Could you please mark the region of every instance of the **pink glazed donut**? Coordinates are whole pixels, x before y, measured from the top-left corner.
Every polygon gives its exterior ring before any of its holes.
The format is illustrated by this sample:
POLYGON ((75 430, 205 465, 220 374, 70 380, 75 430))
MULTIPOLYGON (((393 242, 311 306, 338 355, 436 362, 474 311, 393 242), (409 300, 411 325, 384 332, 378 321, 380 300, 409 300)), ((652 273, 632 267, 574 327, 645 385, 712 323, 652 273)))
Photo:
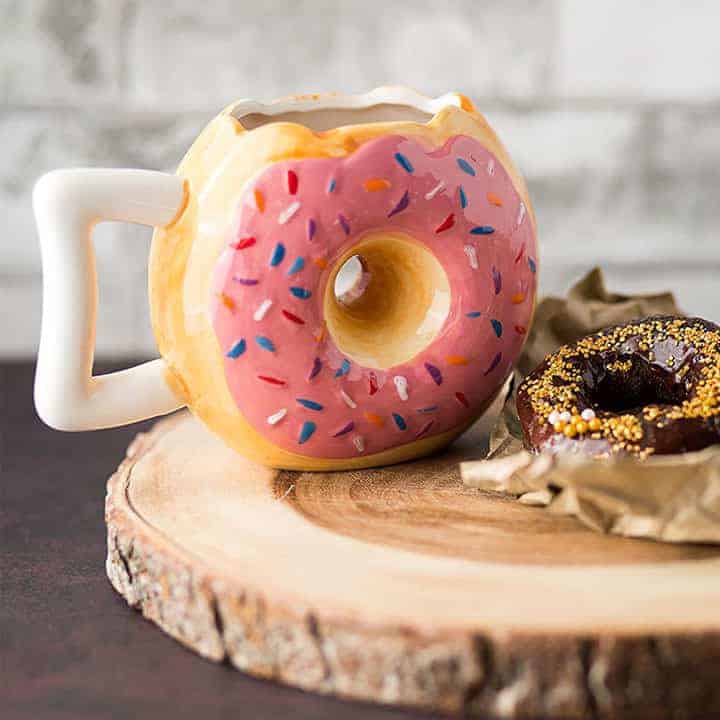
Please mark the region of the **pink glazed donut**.
MULTIPOLYGON (((502 164, 476 140, 462 135, 451 137, 442 147, 430 150, 414 139, 388 134, 369 141, 347 157, 298 159, 270 164, 248 184, 238 208, 233 233, 216 264, 212 280, 211 322, 224 356, 224 369, 229 392, 243 416, 267 441, 294 453, 312 457, 347 458, 373 454, 469 424, 497 393, 519 355, 533 311, 536 286, 535 234, 524 204, 502 164), (391 367, 374 359, 367 338, 358 340, 349 329, 346 342, 328 329, 328 284, 335 280, 331 270, 355 251, 363 258, 363 242, 369 247, 394 242, 411 269, 429 252, 431 267, 439 263, 442 280, 428 286, 432 295, 422 324, 408 340, 406 356, 391 354, 391 367), (430 340, 413 355, 416 335, 430 340)), ((389 275, 370 294, 401 320, 405 317, 393 294, 398 276, 389 275)), ((388 264, 370 264, 368 293, 388 264)), ((415 293, 403 285, 400 300, 414 307, 415 293)), ((428 287, 418 287, 418 294, 428 293, 428 287)))

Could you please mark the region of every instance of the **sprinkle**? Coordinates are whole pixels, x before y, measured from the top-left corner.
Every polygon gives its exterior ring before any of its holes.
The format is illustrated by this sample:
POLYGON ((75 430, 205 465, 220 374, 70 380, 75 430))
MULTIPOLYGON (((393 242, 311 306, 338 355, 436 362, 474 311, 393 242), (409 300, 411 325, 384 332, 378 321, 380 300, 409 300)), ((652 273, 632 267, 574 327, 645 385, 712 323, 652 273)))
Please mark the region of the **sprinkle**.
POLYGON ((388 214, 387 217, 389 218, 401 212, 407 208, 409 204, 409 192, 406 190, 402 197, 399 201, 388 214))
POLYGON ((265 299, 258 307, 255 312, 253 316, 254 320, 258 322, 262 320, 270 307, 272 306, 272 301, 269 299, 265 299))
POLYGON ((394 383, 399 397, 402 401, 408 401, 408 383, 407 379, 403 376, 398 375, 393 378, 394 383))
POLYGON ((323 405, 317 402, 310 399, 302 398, 296 398, 296 402, 302 406, 310 410, 317 411, 323 411, 323 405))
POLYGON ((370 371, 368 374, 369 395, 374 395, 379 389, 377 381, 377 377, 374 372, 370 371))
POLYGON ((455 393, 455 397, 458 402, 462 405, 467 408, 469 408, 469 403, 464 393, 459 391, 455 393))
POLYGON ((466 194, 462 186, 459 186, 459 195, 461 208, 466 208, 468 203, 466 194))
POLYGON ((336 180, 335 178, 331 178, 328 185, 327 189, 327 193, 333 193, 336 187, 336 180))
POLYGON ((441 181, 425 195, 425 200, 431 200, 440 192, 446 187, 446 183, 443 181, 441 181))
POLYGON ((434 412, 438 410, 438 405, 430 405, 432 406, 428 406, 421 408, 417 409, 417 412, 422 414, 426 414, 434 412))
POLYGON ((502 275, 494 265, 492 268, 492 274, 494 286, 495 293, 496 295, 500 294, 502 287, 502 275))
POLYGON ((312 294, 310 290, 303 288, 294 286, 289 288, 291 294, 300 299, 308 299, 312 294))
POLYGON ((273 385, 282 386, 286 385, 286 381, 271 376, 261 375, 257 375, 258 379, 273 385))
POLYGON ((318 331, 313 332, 313 336, 318 344, 324 340, 326 332, 326 328, 324 325, 317 330, 318 331))
POLYGON ((550 413, 548 417, 548 421, 551 425, 555 425, 556 423, 560 421, 560 413, 555 410, 550 413))
POLYGON ((304 320, 295 314, 285 309, 282 309, 281 312, 284 317, 294 323, 301 325, 305 324, 304 320))
POLYGON ((314 258, 313 261, 320 269, 323 269, 327 267, 328 263, 327 259, 325 257, 321 256, 320 257, 314 258))
POLYGON ((236 359, 242 355, 246 350, 246 343, 245 339, 240 339, 234 344, 226 354, 226 357, 233 359, 236 359))
POLYGON ((309 218, 307 221, 307 237, 308 241, 312 241, 315 235, 316 231, 316 224, 314 218, 309 218))
POLYGON ((502 353, 498 352, 493 359, 489 367, 484 373, 485 376, 489 375, 492 371, 496 369, 500 362, 502 358, 502 353))
POLYGON ((442 384, 443 380, 441 372, 437 367, 431 364, 426 362, 424 363, 424 367, 435 383, 438 386, 442 384))
POLYGON ((517 220, 517 226, 521 225, 525 217, 526 211, 526 210, 525 206, 523 202, 520 202, 517 220))
POLYGON ((275 247, 270 258, 269 264, 274 267, 281 263, 285 256, 285 247, 282 243, 278 243, 275 247))
POLYGON ((375 192, 385 190, 391 188, 391 184, 388 180, 381 178, 371 178, 367 179, 363 182, 363 186, 366 192, 375 192))
POLYGON ((514 325, 514 329, 517 334, 524 335, 527 331, 527 330, 524 326, 520 325, 514 325))
POLYGON ((288 276, 292 276, 303 269, 305 265, 305 261, 302 256, 298 256, 294 261, 290 268, 288 269, 287 274, 288 276))
POLYGON ((490 321, 494 331, 497 337, 502 338, 503 328, 502 322, 496 319, 491 319, 490 321))
POLYGON ((340 368, 336 370, 335 375, 335 379, 346 375, 350 372, 351 364, 348 359, 344 359, 342 363, 340 368))
POLYGON ((260 190, 256 189, 253 191, 255 204, 258 211, 262 214, 265 209, 265 199, 263 194, 260 190))
POLYGON ((472 176, 476 175, 475 169, 463 158, 458 158, 457 163, 460 169, 464 172, 472 176))
POLYGON ((287 414, 287 408, 283 408, 268 416, 267 420, 268 424, 273 425, 273 426, 280 422, 287 414))
POLYGON ((299 201, 294 201, 284 210, 278 215, 278 223, 282 225, 286 224, 298 211, 300 209, 301 205, 299 201))
POLYGON ((572 414, 568 411, 564 411, 560 413, 559 420, 565 422, 569 422, 572 418, 572 414))
POLYGON ((396 413, 392 413, 393 419, 399 430, 404 431, 408 428, 405 420, 401 415, 396 413))
POLYGON ((479 311, 471 311, 466 313, 466 317, 471 318, 477 318, 481 316, 483 312, 479 311))
POLYGON ((524 302, 525 298, 526 297, 524 293, 518 292, 520 293, 515 293, 511 298, 511 303, 516 305, 521 303, 524 302))
POLYGON ((315 423, 310 421, 307 421, 303 423, 298 439, 298 444, 302 445, 303 444, 308 441, 315 431, 317 427, 315 423))
POLYGON ((287 182, 287 189, 289 194, 294 196, 297 192, 298 186, 298 177, 296 173, 292 170, 288 170, 286 178, 287 182))
POLYGON ((454 366, 463 366, 468 364, 468 358, 464 356, 460 355, 448 355, 445 359, 448 364, 454 366))
POLYGON ((476 270, 479 268, 476 249, 470 245, 465 245, 463 249, 467 256, 471 269, 476 270))
POLYGON ((394 156, 395 160, 399 163, 404 170, 409 173, 413 173, 414 169, 408 158, 399 152, 396 152, 394 156))
POLYGON ((590 408, 587 408, 582 411, 581 416, 582 420, 588 422, 596 417, 596 414, 594 410, 590 408))
POLYGON ((497 195, 491 192, 488 192, 486 197, 490 204, 499 207, 503 207, 503 202, 501 198, 497 195))
POLYGON ((234 312, 236 308, 236 304, 233 298, 228 295, 224 293, 221 293, 220 298, 225 307, 234 312))
POLYGON ((341 397, 348 407, 352 409, 358 408, 355 402, 344 390, 340 390, 341 397))
POLYGON ((242 250, 250 247, 256 244, 256 237, 245 237, 233 242, 230 245, 233 249, 238 250, 242 250))
POLYGON ((535 262, 532 258, 528 257, 528 264, 529 268, 533 274, 536 273, 537 268, 535 262))
POLYGON ((495 229, 491 226, 475 226, 470 230, 470 234, 477 235, 488 235, 494 233, 495 229))
POLYGON ((273 342, 268 338, 264 336, 259 335, 255 337, 256 343, 265 350, 269 352, 275 352, 275 347, 273 342))
POLYGON ((349 421, 343 426, 338 430, 331 435, 335 438, 342 436, 350 432, 354 429, 355 425, 353 421, 349 421))
POLYGON ((346 219, 342 213, 338 213, 337 220, 346 235, 350 235, 350 227, 346 219))
POLYGON ((415 438, 418 438, 427 433, 433 425, 435 421, 434 419, 431 419, 422 426, 419 431, 415 434, 415 438))
POLYGON ((453 227, 455 223, 454 213, 450 213, 435 230, 435 233, 438 234, 449 229, 453 227))
POLYGON ((385 423, 384 419, 378 414, 366 411, 363 414, 366 420, 375 425, 379 427, 383 427, 385 423))
POLYGON ((259 282, 257 279, 233 277, 234 281, 244 286, 256 286, 259 282))
POLYGON ((358 435, 353 438, 353 443, 359 453, 363 453, 365 449, 364 437, 358 435))
POLYGON ((495 167, 495 162, 493 158, 490 158, 487 165, 487 172, 490 176, 494 175, 495 167))
POLYGON ((523 242, 520 247, 516 257, 515 260, 515 264, 516 264, 521 260, 525 250, 525 242, 523 242))
POLYGON ((310 372, 308 376, 308 381, 312 380, 318 375, 322 368, 323 364, 319 357, 315 357, 313 361, 313 365, 310 372))

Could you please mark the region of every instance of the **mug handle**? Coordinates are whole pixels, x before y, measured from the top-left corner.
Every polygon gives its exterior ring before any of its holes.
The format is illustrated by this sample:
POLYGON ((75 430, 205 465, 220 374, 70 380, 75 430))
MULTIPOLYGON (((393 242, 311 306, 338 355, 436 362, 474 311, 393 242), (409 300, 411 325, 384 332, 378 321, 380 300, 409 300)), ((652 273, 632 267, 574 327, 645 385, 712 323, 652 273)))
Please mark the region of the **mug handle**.
POLYGON ((70 169, 53 171, 40 178, 34 189, 33 202, 41 247, 43 270, 43 313, 35 381, 35 406, 44 423, 59 430, 74 431, 113 427, 171 412, 185 405, 173 392, 165 380, 166 364, 162 358, 117 372, 96 376, 92 375, 94 353, 97 303, 97 284, 95 255, 91 237, 94 226, 104 220, 125 221, 159 227, 172 223, 185 207, 187 190, 183 178, 161 172, 127 169, 70 169))

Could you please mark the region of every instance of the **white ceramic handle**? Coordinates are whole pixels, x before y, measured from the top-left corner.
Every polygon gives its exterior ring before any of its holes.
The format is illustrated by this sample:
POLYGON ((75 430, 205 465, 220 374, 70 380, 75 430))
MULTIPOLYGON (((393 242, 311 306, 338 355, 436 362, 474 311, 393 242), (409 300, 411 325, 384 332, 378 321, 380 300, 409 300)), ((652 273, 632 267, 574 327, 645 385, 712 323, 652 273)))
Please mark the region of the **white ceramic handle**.
POLYGON ((165 362, 159 359, 118 372, 92 377, 95 342, 97 291, 95 256, 91 236, 94 225, 104 220, 117 220, 156 226, 165 226, 175 219, 186 201, 183 178, 160 172, 119 169, 72 169, 54 171, 43 176, 35 186, 33 201, 41 245, 43 268, 43 316, 35 384, 35 403, 39 415, 47 424, 57 429, 70 431, 96 429, 126 424, 173 411, 183 405, 165 382, 165 362))

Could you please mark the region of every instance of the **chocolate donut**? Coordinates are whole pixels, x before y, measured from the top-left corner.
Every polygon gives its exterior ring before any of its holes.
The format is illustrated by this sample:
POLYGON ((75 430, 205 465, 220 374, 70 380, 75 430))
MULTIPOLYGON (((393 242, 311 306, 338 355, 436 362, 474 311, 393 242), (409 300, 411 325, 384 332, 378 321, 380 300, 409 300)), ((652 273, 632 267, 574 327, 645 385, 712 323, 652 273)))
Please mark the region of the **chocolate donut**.
POLYGON ((669 454, 697 450, 720 441, 720 327, 704 319, 667 316, 656 316, 608 328, 560 348, 524 379, 518 390, 517 407, 526 445, 533 452, 569 450, 580 451, 596 456, 627 454, 643 458, 651 454, 669 454))

